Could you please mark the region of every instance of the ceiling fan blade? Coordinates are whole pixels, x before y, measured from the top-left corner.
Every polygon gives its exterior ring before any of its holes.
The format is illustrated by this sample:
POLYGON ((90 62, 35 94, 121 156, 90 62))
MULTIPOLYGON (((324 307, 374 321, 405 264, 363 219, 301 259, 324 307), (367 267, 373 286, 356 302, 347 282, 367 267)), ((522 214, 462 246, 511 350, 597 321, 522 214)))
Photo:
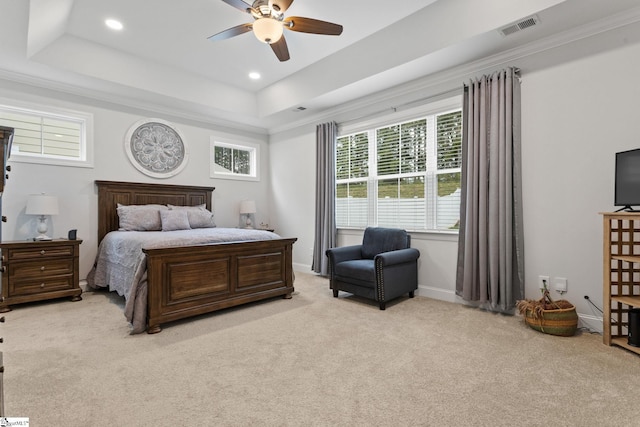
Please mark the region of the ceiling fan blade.
POLYGON ((228 29, 208 37, 208 40, 215 41, 227 39, 250 31, 252 30, 253 23, 245 23, 247 24, 242 24, 228 29))
POLYGON ((270 7, 274 10, 279 13, 282 13, 286 11, 290 6, 293 2, 295 0, 269 0, 269 7, 270 7))
POLYGON ((270 45, 273 51, 281 62, 288 61, 290 57, 286 41, 284 35, 276 42, 271 44, 270 45))
POLYGON ((251 5, 248 4, 241 0, 221 0, 231 6, 236 8, 244 12, 250 13, 251 9, 251 5))
POLYGON ((298 17, 289 17, 283 20, 287 24, 283 26, 289 30, 307 33, 327 35, 340 35, 344 28, 340 25, 310 18, 298 17))

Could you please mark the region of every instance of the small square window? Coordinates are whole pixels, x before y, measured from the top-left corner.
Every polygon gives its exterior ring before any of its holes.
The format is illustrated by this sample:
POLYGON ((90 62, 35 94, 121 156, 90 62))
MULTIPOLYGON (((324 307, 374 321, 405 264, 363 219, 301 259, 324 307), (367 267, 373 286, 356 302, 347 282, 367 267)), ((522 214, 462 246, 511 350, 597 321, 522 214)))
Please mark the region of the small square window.
POLYGON ((256 181, 260 181, 259 170, 259 145, 246 142, 223 141, 213 137, 212 136, 210 144, 210 177, 215 178, 243 180, 256 181))

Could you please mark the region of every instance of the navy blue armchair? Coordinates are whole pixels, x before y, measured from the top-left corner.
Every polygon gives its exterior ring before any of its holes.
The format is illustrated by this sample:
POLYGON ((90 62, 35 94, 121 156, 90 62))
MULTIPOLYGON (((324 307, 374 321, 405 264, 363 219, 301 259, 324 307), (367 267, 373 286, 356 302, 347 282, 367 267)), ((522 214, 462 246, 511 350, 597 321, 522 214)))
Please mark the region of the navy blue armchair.
POLYGON ((381 310, 385 310, 387 302, 407 293, 412 299, 417 288, 417 261, 420 255, 418 250, 410 247, 410 236, 405 230, 379 227, 369 227, 364 231, 363 243, 358 245, 334 248, 325 251, 329 259, 330 277, 330 287, 333 291, 333 296, 337 298, 340 290, 377 301, 381 310))

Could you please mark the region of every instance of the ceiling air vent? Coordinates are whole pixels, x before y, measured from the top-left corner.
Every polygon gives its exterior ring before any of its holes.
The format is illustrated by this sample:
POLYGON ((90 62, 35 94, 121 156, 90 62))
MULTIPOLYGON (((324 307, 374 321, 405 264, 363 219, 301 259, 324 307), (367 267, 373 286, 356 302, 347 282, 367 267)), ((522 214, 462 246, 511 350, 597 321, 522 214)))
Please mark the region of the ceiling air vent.
POLYGON ((308 108, 301 106, 298 107, 293 110, 295 112, 299 112, 304 111, 308 108))
POLYGON ((537 25, 540 21, 537 15, 534 15, 523 19, 515 23, 509 25, 498 30, 501 35, 505 37, 523 30, 537 25))

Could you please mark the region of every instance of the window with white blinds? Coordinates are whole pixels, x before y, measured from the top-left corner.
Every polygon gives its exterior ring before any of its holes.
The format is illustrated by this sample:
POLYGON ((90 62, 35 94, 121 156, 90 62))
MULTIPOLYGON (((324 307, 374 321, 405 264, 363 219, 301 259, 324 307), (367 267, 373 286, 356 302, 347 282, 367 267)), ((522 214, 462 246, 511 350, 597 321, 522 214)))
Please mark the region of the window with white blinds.
POLYGON ((79 113, 75 115, 41 111, 27 108, 0 105, 0 125, 14 128, 14 133, 11 156, 11 160, 37 163, 56 164, 78 166, 91 166, 87 144, 87 134, 88 124, 91 120, 90 115, 79 113))
POLYGON ((444 111, 398 123, 338 137, 336 148, 336 226, 362 228, 368 226, 396 227, 414 231, 443 230, 457 230, 459 225, 462 114, 460 109, 444 111))

